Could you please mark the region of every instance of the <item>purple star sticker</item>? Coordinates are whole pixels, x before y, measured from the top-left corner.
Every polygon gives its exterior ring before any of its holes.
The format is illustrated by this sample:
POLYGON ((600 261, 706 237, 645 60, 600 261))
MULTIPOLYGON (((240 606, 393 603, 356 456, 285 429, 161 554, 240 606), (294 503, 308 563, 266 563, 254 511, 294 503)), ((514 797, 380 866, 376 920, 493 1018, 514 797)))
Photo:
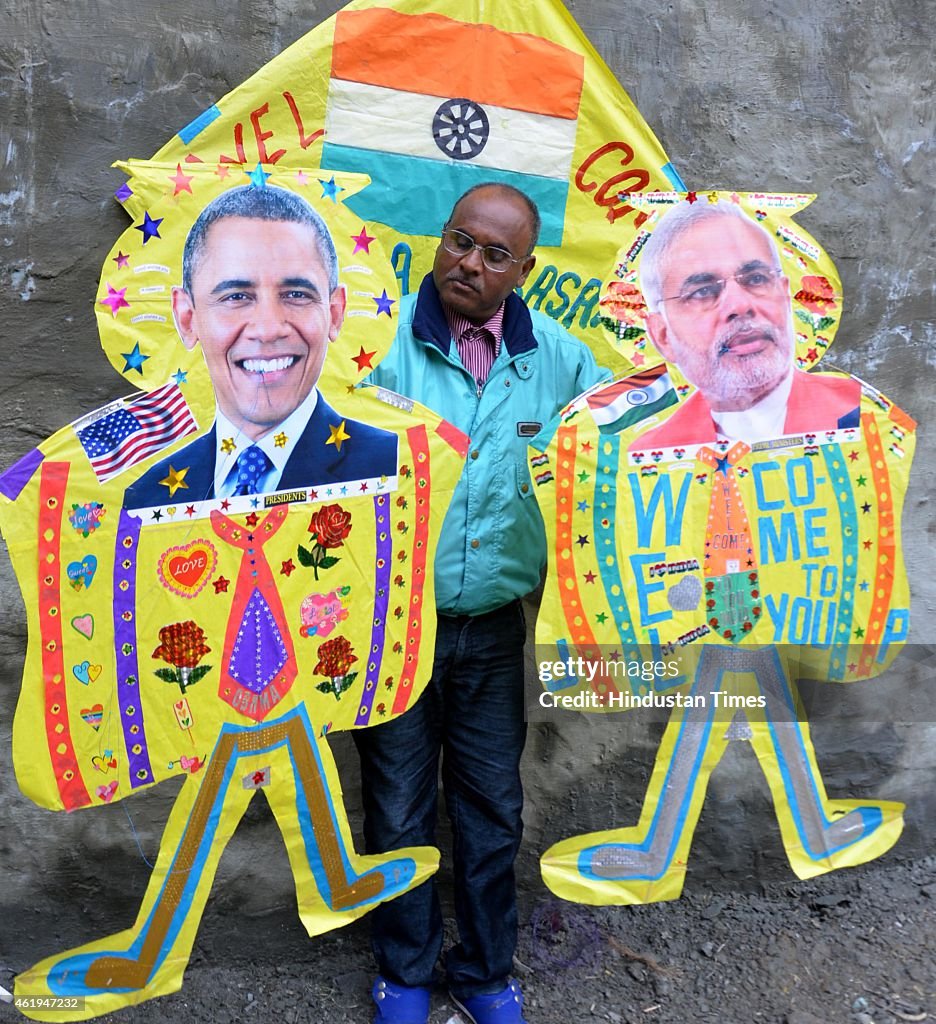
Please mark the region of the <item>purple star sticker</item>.
POLYGON ((377 316, 384 312, 389 318, 391 315, 391 307, 395 300, 388 297, 384 288, 380 297, 375 297, 373 299, 377 305, 377 316))
POLYGON ((148 212, 144 212, 144 222, 140 225, 134 225, 135 229, 140 230, 143 236, 143 246, 147 243, 150 238, 161 238, 158 229, 164 218, 155 219, 151 218, 148 212))

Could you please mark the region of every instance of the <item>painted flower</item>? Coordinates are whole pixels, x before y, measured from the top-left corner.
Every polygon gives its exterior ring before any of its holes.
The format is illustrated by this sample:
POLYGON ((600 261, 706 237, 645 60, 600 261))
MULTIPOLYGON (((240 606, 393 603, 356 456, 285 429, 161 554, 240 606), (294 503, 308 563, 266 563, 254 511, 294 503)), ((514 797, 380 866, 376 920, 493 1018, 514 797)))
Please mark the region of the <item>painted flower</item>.
POLYGON ((647 307, 642 294, 638 287, 634 284, 622 281, 612 281, 609 285, 606 294, 601 297, 599 305, 604 314, 624 323, 639 327, 644 323, 647 313, 647 307))
POLYGON ((160 643, 151 656, 174 667, 170 669, 161 668, 154 672, 162 681, 178 684, 182 694, 186 693, 186 688, 201 680, 212 666, 200 664, 202 658, 212 650, 205 642, 205 633, 192 619, 162 627, 159 632, 160 643))
POLYGON ((318 650, 318 661, 314 669, 314 673, 331 677, 346 675, 353 663, 359 659, 353 652, 350 642, 346 637, 340 636, 324 642, 318 650))
POLYGON ((340 547, 351 532, 351 514, 336 503, 321 508, 312 515, 308 530, 316 544, 326 549, 340 547))
POLYGON ((311 517, 308 529, 314 542, 310 550, 299 544, 297 551, 298 560, 302 566, 313 568, 315 579, 319 580, 319 570, 330 568, 338 562, 340 558, 328 552, 342 546, 351 531, 351 514, 336 503, 319 508, 311 517))
POLYGON ((204 631, 191 620, 162 627, 159 632, 160 646, 154 651, 152 657, 166 662, 177 667, 193 668, 198 665, 201 659, 212 650, 206 645, 204 631))
POLYGON ((346 637, 339 636, 323 643, 318 652, 318 660, 313 673, 327 677, 327 681, 317 685, 319 692, 333 694, 336 700, 340 699, 342 693, 350 687, 358 673, 349 671, 354 663, 359 660, 354 653, 350 643, 346 637))
POLYGON ((809 275, 802 278, 800 289, 794 296, 795 300, 811 312, 818 315, 824 315, 827 311, 836 308, 836 298, 830 282, 823 276, 809 275))

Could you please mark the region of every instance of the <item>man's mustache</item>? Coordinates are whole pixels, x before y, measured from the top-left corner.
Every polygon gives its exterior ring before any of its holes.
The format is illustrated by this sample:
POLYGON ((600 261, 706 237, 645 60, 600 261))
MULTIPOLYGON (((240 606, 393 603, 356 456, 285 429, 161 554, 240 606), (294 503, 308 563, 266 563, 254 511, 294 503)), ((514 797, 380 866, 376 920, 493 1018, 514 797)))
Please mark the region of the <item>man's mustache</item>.
POLYGON ((761 338, 775 345, 779 344, 774 326, 768 323, 754 324, 748 322, 736 327, 730 328, 719 337, 716 348, 716 353, 718 357, 728 354, 736 343, 761 338))
POLYGON ((456 273, 452 272, 446 276, 445 280, 448 282, 456 282, 477 292, 479 291, 477 285, 470 280, 456 273))

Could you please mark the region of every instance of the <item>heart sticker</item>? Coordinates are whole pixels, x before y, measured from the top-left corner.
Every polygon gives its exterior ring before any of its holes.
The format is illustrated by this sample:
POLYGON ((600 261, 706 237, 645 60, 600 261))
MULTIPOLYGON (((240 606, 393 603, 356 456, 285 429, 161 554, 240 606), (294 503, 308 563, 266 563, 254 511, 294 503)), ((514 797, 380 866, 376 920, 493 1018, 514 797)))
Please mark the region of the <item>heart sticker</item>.
POLYGON ((213 545, 206 539, 196 539, 188 544, 171 547, 161 555, 158 565, 159 579, 166 588, 186 598, 194 598, 210 580, 214 573, 217 563, 217 553, 213 545))
POLYGON ((97 570, 97 558, 93 555, 87 555, 82 560, 69 563, 66 570, 68 580, 73 589, 80 592, 84 588, 90 588, 97 570))
POLYGON ((117 769, 117 760, 113 757, 112 753, 108 751, 104 756, 97 755, 91 758, 93 767, 98 771, 104 774, 108 774, 111 769, 117 769))
POLYGON ((92 614, 88 613, 83 615, 72 618, 71 623, 72 627, 80 634, 90 640, 93 636, 94 630, 94 620, 92 614))
POLYGON ((89 676, 90 662, 86 660, 78 665, 73 666, 73 673, 77 680, 85 685, 90 685, 90 674, 89 676))
POLYGON ((99 730, 102 721, 104 708, 102 704, 98 703, 89 708, 85 708, 81 709, 80 714, 82 720, 93 727, 95 731, 99 730))
POLYGON ((105 803, 109 803, 112 801, 118 787, 118 783, 117 780, 113 780, 108 784, 97 787, 96 793, 105 803))

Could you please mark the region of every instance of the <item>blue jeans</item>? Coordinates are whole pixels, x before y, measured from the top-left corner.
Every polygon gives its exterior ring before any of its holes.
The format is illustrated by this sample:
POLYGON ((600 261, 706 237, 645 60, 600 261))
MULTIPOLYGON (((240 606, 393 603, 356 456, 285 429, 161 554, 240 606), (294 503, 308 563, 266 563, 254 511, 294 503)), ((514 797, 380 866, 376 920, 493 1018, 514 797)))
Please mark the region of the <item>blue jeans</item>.
MULTIPOLYGON (((513 867, 522 834, 522 792, 518 765, 526 737, 523 693, 525 621, 518 601, 481 616, 439 616, 432 679, 416 703, 400 718, 353 733, 361 759, 366 853, 382 853, 405 846, 435 845, 439 759, 442 755, 442 782, 454 840, 455 911, 460 941, 445 958, 449 989, 459 998, 500 991, 509 979, 517 937, 517 910, 513 867)), ((442 944, 444 927, 434 878, 371 911, 373 947, 380 973, 396 984, 429 987, 442 944)))

